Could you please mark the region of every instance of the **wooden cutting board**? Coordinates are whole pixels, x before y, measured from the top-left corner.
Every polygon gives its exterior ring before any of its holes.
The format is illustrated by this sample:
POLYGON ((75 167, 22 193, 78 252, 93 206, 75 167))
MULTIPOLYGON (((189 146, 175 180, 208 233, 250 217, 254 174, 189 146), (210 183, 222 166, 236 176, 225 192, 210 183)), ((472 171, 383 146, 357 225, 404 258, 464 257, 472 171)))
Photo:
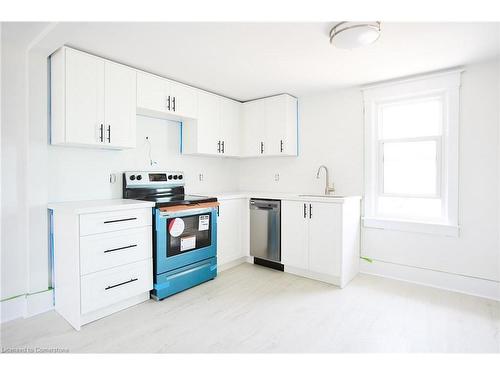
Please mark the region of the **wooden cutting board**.
POLYGON ((219 202, 205 202, 203 203, 199 203, 187 205, 180 205, 164 207, 160 207, 159 210, 163 212, 176 212, 180 211, 196 209, 209 208, 215 208, 219 206, 219 202))

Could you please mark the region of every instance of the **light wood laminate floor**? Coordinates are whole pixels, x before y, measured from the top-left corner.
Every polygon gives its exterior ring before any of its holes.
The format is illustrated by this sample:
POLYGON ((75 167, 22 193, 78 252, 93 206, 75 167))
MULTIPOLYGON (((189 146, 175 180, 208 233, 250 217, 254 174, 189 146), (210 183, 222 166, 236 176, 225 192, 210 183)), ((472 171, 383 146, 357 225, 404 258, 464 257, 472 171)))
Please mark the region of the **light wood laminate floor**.
POLYGON ((75 331, 54 310, 28 319, 5 323, 1 327, 1 347, 22 348, 65 348, 72 352, 500 352, 500 306, 498 302, 413 284, 361 274, 343 290, 327 284, 249 264, 242 264, 220 274, 216 279, 160 302, 149 301, 84 326, 80 332, 75 331))

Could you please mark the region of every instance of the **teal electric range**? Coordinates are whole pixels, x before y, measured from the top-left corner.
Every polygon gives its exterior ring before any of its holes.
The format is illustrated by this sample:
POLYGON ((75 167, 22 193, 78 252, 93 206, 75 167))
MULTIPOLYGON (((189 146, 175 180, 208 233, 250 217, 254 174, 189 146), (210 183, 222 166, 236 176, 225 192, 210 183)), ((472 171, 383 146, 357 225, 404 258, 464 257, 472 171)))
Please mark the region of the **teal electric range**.
POLYGON ((184 194, 184 174, 180 172, 164 171, 159 172, 133 171, 123 173, 123 198, 145 200, 156 202, 152 212, 153 221, 154 290, 151 292, 153 299, 160 300, 216 277, 217 273, 217 217, 218 211, 216 207, 201 208, 196 205, 200 203, 217 202, 216 198, 211 197, 188 195, 184 194), (164 207, 185 206, 185 208, 173 211, 162 210, 164 207))

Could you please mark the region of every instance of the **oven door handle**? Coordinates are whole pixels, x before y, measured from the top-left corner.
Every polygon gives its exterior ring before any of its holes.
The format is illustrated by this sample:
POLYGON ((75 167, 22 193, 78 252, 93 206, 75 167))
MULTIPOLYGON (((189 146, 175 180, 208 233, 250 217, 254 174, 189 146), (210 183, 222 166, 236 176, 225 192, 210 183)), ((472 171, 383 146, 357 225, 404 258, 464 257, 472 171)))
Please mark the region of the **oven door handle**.
POLYGON ((193 208, 191 209, 187 208, 184 210, 176 211, 172 212, 166 211, 160 211, 159 209, 159 216, 163 218, 181 217, 184 216, 200 214, 210 214, 215 208, 214 209, 210 208, 211 209, 203 208, 193 208))

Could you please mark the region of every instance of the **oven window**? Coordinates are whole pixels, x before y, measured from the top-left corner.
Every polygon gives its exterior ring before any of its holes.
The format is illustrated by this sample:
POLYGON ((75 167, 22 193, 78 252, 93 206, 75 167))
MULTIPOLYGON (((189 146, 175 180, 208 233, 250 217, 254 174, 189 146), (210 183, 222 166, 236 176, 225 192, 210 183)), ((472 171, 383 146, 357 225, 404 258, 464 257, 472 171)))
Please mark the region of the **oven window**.
POLYGON ((210 246, 211 244, 211 217, 210 213, 206 213, 176 218, 171 218, 167 220, 167 257, 174 256, 194 250, 210 246))

